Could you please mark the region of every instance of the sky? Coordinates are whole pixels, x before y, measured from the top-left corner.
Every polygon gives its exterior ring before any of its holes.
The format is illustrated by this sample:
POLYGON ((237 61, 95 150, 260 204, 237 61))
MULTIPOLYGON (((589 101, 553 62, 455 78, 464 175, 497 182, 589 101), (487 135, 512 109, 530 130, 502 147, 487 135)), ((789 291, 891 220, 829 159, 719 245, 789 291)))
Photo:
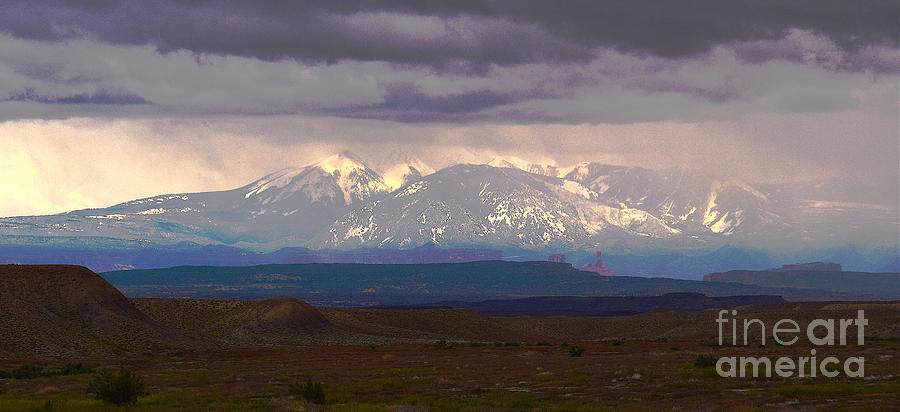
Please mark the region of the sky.
POLYGON ((495 157, 514 157, 562 166, 588 161, 653 168, 684 167, 721 177, 756 183, 826 181, 857 187, 865 199, 897 206, 900 183, 900 2, 890 1, 602 1, 265 1, 100 0, 34 1, 5 0, 0 11, 0 216, 45 214, 107 205, 154 194, 231 189, 287 166, 303 166, 338 152, 351 151, 376 169, 416 157, 435 169, 459 162, 486 162, 495 157))

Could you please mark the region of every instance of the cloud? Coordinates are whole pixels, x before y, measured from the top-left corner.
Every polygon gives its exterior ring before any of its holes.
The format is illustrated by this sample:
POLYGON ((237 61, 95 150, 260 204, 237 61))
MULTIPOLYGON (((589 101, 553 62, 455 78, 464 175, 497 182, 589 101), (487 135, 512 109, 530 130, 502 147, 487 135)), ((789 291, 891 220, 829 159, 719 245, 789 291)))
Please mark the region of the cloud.
POLYGON ((7 121, 0 123, 0 136, 16 137, 0 140, 0 152, 6 154, 0 168, 0 215, 49 213, 88 207, 100 207, 155 194, 233 189, 244 185, 266 174, 285 167, 307 165, 334 153, 349 151, 374 168, 389 168, 396 159, 419 158, 434 169, 461 162, 486 163, 498 155, 567 166, 586 160, 661 169, 675 167, 694 169, 722 178, 735 178, 754 183, 813 181, 857 188, 845 201, 878 202, 897 207, 899 183, 896 166, 900 160, 900 141, 896 134, 896 113, 871 114, 843 112, 824 114, 750 114, 731 120, 695 122, 643 122, 627 124, 497 124, 465 125, 401 124, 376 120, 352 120, 336 118, 300 118, 295 116, 243 117, 208 119, 88 119, 7 121))
POLYGON ((791 29, 786 36, 780 39, 767 41, 750 41, 734 45, 734 49, 738 57, 747 62, 757 64, 777 59, 821 67, 833 71, 863 72, 868 71, 875 73, 897 73, 900 69, 900 61, 897 57, 897 51, 893 49, 868 45, 846 50, 827 37, 817 36, 811 32, 795 29, 791 29))
POLYGON ((148 104, 152 103, 132 93, 118 93, 103 91, 101 90, 94 93, 84 93, 66 96, 56 97, 44 96, 36 94, 33 88, 27 88, 19 93, 13 94, 6 100, 10 102, 32 102, 46 104, 80 104, 103 105, 125 105, 148 104))
MULTIPOLYGON (((532 63, 510 66, 494 66, 482 75, 443 73, 413 66, 401 66, 384 62, 342 62, 327 66, 306 64, 289 60, 269 61, 233 56, 195 55, 184 50, 160 55, 152 46, 127 46, 102 44, 86 40, 70 40, 65 43, 25 40, 0 35, 0 97, 0 119, 41 118, 63 118, 76 116, 175 117, 202 117, 222 115, 321 115, 411 122, 474 123, 581 123, 682 120, 701 121, 732 118, 741 113, 768 112, 831 112, 858 108, 862 110, 887 110, 896 105, 885 99, 859 107, 860 91, 875 88, 890 90, 897 82, 896 76, 841 70, 784 59, 765 59, 749 62, 734 46, 718 46, 699 57, 675 59, 605 50, 586 62, 567 64, 532 63)), ((807 33, 794 34, 792 38, 817 38, 807 33)))
POLYGON ((232 189, 280 167, 305 164, 342 149, 370 157, 371 164, 407 148, 434 167, 462 161, 485 161, 507 155, 565 165, 588 160, 657 168, 686 165, 755 182, 832 178, 859 187, 881 187, 890 203, 897 199, 899 61, 897 0, 856 2, 829 0, 761 0, 669 2, 643 0, 550 2, 533 0, 458 1, 351 0, 271 1, 202 0, 10 0, 0 3, 0 154, 0 214, 40 213, 103 205, 162 192, 232 189))
MULTIPOLYGON (((565 63, 589 61, 597 48, 610 48, 623 52, 671 58, 693 57, 720 45, 781 39, 794 28, 827 38, 843 50, 852 52, 871 46, 898 47, 898 2, 891 0, 876 0, 859 3, 834 0, 781 1, 777 0, 734 1, 702 0, 688 3, 641 0, 613 1, 576 1, 561 4, 537 0, 463 1, 454 2, 362 1, 311 1, 300 4, 290 1, 233 1, 217 0, 190 2, 171 0, 68 1, 33 2, 22 0, 9 0, 0 9, 0 29, 17 37, 46 41, 86 38, 120 45, 151 45, 164 53, 181 50, 199 54, 233 55, 267 60, 294 59, 299 61, 331 64, 346 60, 387 62, 397 64, 423 65, 440 70, 482 71, 492 65, 512 65, 532 63, 565 63)), ((879 69, 862 64, 860 69, 879 69)))
POLYGON ((389 120, 412 123, 423 122, 442 122, 471 121, 480 116, 481 111, 522 101, 547 97, 546 92, 538 90, 497 91, 486 89, 481 89, 436 96, 423 93, 418 85, 411 83, 394 83, 385 86, 385 93, 381 102, 371 105, 343 107, 332 110, 323 110, 323 114, 347 117, 389 120))
POLYGON ((479 123, 610 122, 723 119, 750 112, 830 112, 853 109, 857 103, 854 93, 873 84, 893 85, 899 72, 897 1, 873 1, 860 5, 837 1, 697 1, 687 5, 675 2, 627 1, 550 3, 530 0, 468 1, 453 2, 359 1, 264 2, 212 0, 190 2, 171 0, 26 1, 12 0, 0 5, 0 100, 0 119, 63 118, 76 116, 197 117, 228 115, 323 115, 405 122, 479 123))

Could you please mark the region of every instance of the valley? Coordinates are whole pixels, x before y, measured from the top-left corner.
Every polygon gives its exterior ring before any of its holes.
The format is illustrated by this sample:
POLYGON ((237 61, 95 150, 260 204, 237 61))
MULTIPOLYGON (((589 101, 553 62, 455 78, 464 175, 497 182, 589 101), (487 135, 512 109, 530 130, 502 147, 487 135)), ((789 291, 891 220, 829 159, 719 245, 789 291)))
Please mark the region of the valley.
POLYGON ((640 410, 672 408, 702 409, 711 404, 728 409, 834 409, 833 397, 841 396, 841 407, 888 409, 900 401, 900 364, 897 360, 900 338, 900 307, 898 302, 804 302, 723 300, 713 305, 738 305, 742 314, 770 322, 783 316, 805 322, 815 318, 849 317, 861 308, 869 319, 865 345, 819 348, 825 355, 866 357, 866 378, 722 378, 701 360, 706 356, 783 356, 809 353, 809 346, 718 346, 715 341, 717 309, 659 310, 624 316, 536 316, 512 313, 496 316, 467 309, 383 309, 312 306, 296 299, 240 300, 211 300, 155 298, 126 299, 90 270, 71 266, 5 266, 0 266, 0 277, 8 286, 0 298, 3 306, 0 318, 4 331, 0 345, 0 372, 50 369, 79 364, 72 374, 0 378, 0 409, 7 411, 47 410, 102 411, 110 407, 83 394, 92 370, 128 366, 147 384, 150 394, 128 410, 212 409, 217 410, 533 410, 640 410), (307 380, 323 384, 324 405, 311 404, 290 392, 290 384, 307 380))

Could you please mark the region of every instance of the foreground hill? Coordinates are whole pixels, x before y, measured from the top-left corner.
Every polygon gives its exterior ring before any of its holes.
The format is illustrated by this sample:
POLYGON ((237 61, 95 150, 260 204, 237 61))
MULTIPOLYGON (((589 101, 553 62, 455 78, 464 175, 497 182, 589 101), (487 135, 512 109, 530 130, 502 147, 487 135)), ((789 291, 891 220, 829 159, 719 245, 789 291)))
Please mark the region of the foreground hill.
POLYGON ((497 322, 475 311, 443 309, 397 311, 391 310, 326 307, 313 307, 297 299, 231 300, 138 298, 132 300, 137 307, 153 319, 195 340, 203 347, 246 346, 277 344, 331 343, 348 344, 441 340, 506 341, 527 341, 530 336, 506 328, 497 322))
POLYGON ((315 308, 304 302, 294 299, 283 298, 258 301, 174 299, 136 299, 132 301, 138 309, 153 319, 202 344, 215 346, 260 343, 294 342, 298 336, 316 333, 330 326, 330 322, 315 308))
POLYGON ((459 309, 390 310, 384 309, 323 307, 318 308, 329 321, 347 330, 362 334, 386 337, 395 340, 410 340, 414 341, 433 340, 500 341, 506 342, 511 341, 517 342, 533 340, 535 336, 504 326, 496 320, 471 310, 459 309))
POLYGON ((832 271, 807 271, 797 270, 759 271, 735 270, 722 273, 712 273, 704 276, 704 280, 722 282, 730 282, 774 288, 797 288, 835 290, 851 292, 863 298, 870 299, 900 299, 900 273, 879 273, 832 271))
MULTIPOLYGON (((610 317, 499 317, 494 319, 508 329, 530 334, 548 336, 561 340, 640 339, 666 339, 689 340, 712 343, 717 339, 718 327, 716 321, 719 309, 714 309, 697 312, 661 311, 628 316, 610 317)), ((869 323, 865 329, 865 337, 870 338, 897 339, 900 335, 900 302, 792 302, 743 306, 735 307, 738 319, 761 319, 769 329, 778 321, 785 318, 794 320, 804 327, 813 319, 845 319, 856 318, 858 310, 864 310, 869 323)), ((767 345, 772 345, 770 336, 767 345)))
POLYGON ((784 299, 779 296, 768 296, 764 295, 711 297, 698 293, 668 293, 658 296, 620 296, 598 297, 572 296, 539 296, 515 299, 491 300, 476 302, 453 301, 431 304, 388 307, 393 309, 462 308, 493 316, 516 316, 520 315, 537 316, 622 316, 662 310, 697 311, 708 309, 760 304, 784 303, 784 299))
MULTIPOLYGON (((468 309, 428 309, 404 310, 314 307, 295 299, 286 298, 251 301, 179 299, 127 299, 107 282, 85 268, 74 266, 26 266, 0 265, 0 280, 5 286, 0 292, 0 358, 15 363, 47 358, 74 359, 164 354, 191 349, 201 351, 235 348, 256 349, 275 345, 417 343, 439 340, 481 342, 527 342, 578 341, 621 338, 651 339, 670 338, 707 340, 716 330, 716 309, 692 312, 665 310, 630 316, 600 317, 593 316, 493 317, 468 309)), ((750 315, 771 323, 786 316, 806 323, 813 318, 846 318, 855 316, 856 310, 863 309, 870 322, 865 336, 890 338, 900 336, 900 302, 777 302, 769 297, 703 298, 699 300, 701 304, 711 299, 720 307, 733 306, 743 315, 750 315)), ((716 287, 732 287, 736 285, 711 282, 691 282, 716 287)), ((527 277, 518 280, 532 287, 542 286, 527 277)), ((415 278, 422 284, 432 280, 420 273, 415 278)), ((294 279, 288 273, 270 279, 294 279)), ((620 292, 627 283, 620 283, 611 290, 620 292)), ((655 300, 643 298, 615 298, 634 301, 655 300)), ((682 300, 696 295, 682 294, 674 296, 682 300)))
POLYGON ((0 265, 0 337, 0 354, 16 357, 85 355, 123 351, 143 351, 188 345, 189 341, 174 331, 154 321, 139 310, 111 285, 90 270, 79 266, 41 265, 36 266, 0 265))

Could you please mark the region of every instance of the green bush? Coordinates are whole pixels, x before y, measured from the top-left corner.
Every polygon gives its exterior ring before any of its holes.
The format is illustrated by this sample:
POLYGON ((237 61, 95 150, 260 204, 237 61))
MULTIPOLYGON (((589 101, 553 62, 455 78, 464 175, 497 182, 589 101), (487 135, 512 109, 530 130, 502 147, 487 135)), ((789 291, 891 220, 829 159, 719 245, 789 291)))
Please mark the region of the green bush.
POLYGON ((59 374, 63 376, 73 375, 78 374, 90 373, 91 369, 86 367, 81 363, 71 363, 66 365, 59 370, 59 374))
POLYGON ((143 381, 129 369, 123 367, 115 374, 108 370, 102 370, 96 374, 86 388, 86 392, 95 396, 95 398, 101 400, 105 403, 118 406, 127 405, 135 405, 140 397, 148 395, 149 393, 143 381))
POLYGON ((303 398, 308 402, 319 404, 325 403, 325 395, 322 383, 318 382, 313 382, 308 379, 306 383, 296 382, 290 385, 289 390, 292 395, 303 398))
POLYGON ((569 355, 572 357, 581 357, 585 349, 577 345, 575 345, 569 348, 569 355))
POLYGON ((48 368, 37 365, 24 365, 11 371, 6 371, 0 370, 0 379, 6 379, 10 378, 17 379, 32 379, 45 377, 64 376, 77 374, 90 373, 92 369, 84 367, 82 363, 71 363, 59 368, 48 368))
POLYGON ((713 367, 717 364, 717 359, 711 355, 702 354, 698 355, 694 362, 694 366, 701 368, 713 367))
POLYGON ((44 369, 43 367, 35 365, 24 365, 12 371, 12 377, 16 379, 32 379, 41 377, 45 376, 44 369))

